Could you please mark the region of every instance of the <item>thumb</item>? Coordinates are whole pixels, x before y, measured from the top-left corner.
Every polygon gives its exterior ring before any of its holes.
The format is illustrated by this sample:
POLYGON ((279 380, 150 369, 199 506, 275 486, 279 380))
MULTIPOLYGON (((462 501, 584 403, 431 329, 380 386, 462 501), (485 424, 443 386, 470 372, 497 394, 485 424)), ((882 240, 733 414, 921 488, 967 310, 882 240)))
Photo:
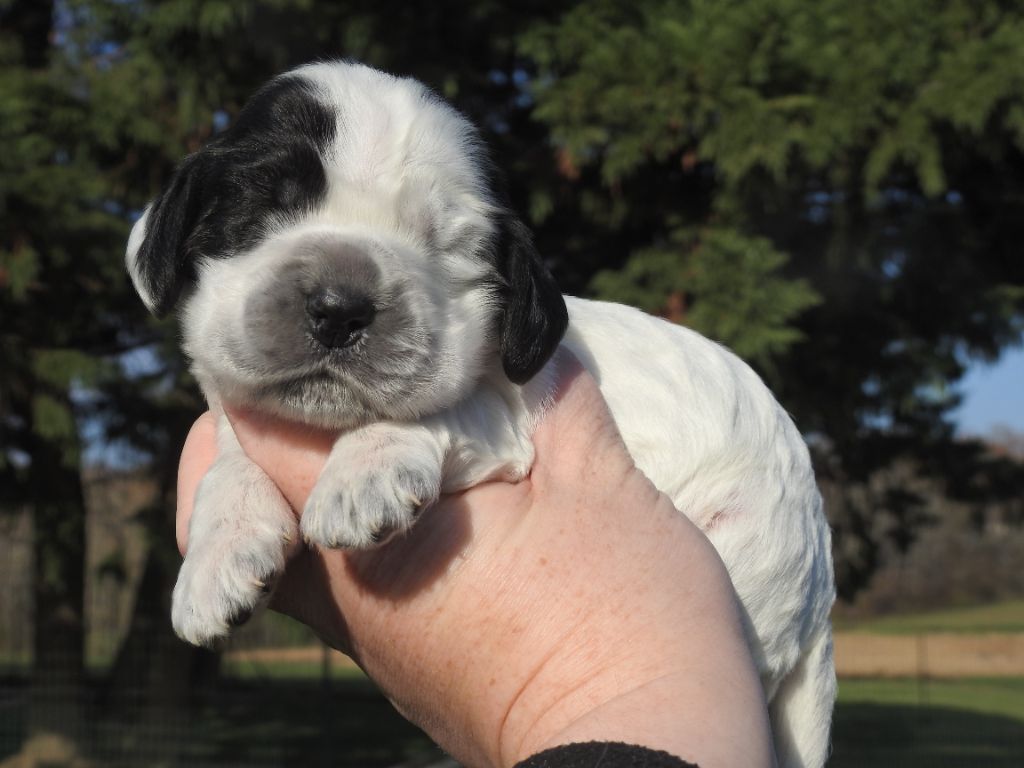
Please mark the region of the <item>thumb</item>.
POLYGON ((570 477, 585 477, 604 480, 633 473, 635 466, 626 448, 614 419, 594 378, 571 352, 561 347, 555 356, 556 387, 551 404, 537 426, 533 438, 536 454, 533 476, 534 483, 560 482, 570 477))

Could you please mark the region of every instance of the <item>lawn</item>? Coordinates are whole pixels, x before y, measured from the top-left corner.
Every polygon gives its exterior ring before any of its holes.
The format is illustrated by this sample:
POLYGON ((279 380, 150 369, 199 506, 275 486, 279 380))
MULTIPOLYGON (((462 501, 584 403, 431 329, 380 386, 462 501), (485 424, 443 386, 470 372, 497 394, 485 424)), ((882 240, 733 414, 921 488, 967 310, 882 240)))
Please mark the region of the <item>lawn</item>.
MULTIPOLYGON (((96 747, 104 765, 187 765, 191 768, 285 765, 379 767, 439 757, 439 752, 422 733, 401 719, 358 669, 332 656, 329 677, 324 680, 322 663, 313 655, 301 661, 224 659, 222 683, 197 702, 188 721, 175 724, 97 716, 92 725, 96 747)), ((1024 677, 941 680, 891 679, 841 679, 833 731, 833 754, 828 768, 898 767, 903 768, 1021 768, 1024 764, 1024 677)), ((839 624, 841 630, 887 634, 1024 632, 1024 600, 993 605, 839 624)), ((0 684, 0 759, 16 749, 23 735, 24 686, 5 689, 0 684)))
MULTIPOLYGON (((842 681, 835 717, 833 755, 828 768, 896 767, 907 768, 1017 768, 1024 766, 1024 678, 918 682, 913 680, 872 680, 842 681)), ((217 765, 227 754, 256 766, 272 754, 288 765, 382 766, 438 754, 426 738, 397 715, 366 679, 333 680, 328 688, 285 680, 239 681, 229 686, 232 694, 206 710, 195 742, 196 748, 189 757, 197 764, 217 765)))
MULTIPOLYGON (((197 701, 189 721, 176 723, 147 721, 144 717, 110 719, 101 715, 91 723, 101 766, 176 765, 192 768, 265 767, 288 765, 372 768, 439 758, 441 754, 422 733, 401 718, 366 679, 349 673, 328 681, 278 677, 288 670, 278 668, 227 680, 197 701)), ((944 681, 886 680, 842 680, 835 716, 831 768, 897 767, 902 768, 1019 768, 1024 765, 1024 678, 944 681)), ((0 689, 0 759, 15 750, 23 737, 23 689, 0 689)))
POLYGON ((943 610, 925 613, 901 615, 863 620, 840 619, 835 622, 835 630, 885 634, 912 634, 942 632, 971 634, 984 633, 1013 633, 1024 632, 1024 599, 993 604, 943 610))
MULTIPOLYGON (((920 682, 912 679, 842 680, 835 717, 833 755, 828 768, 863 768, 867 766, 898 766, 902 768, 1017 768, 1024 766, 1024 677, 920 682)), ((223 749, 240 737, 250 755, 282 750, 274 740, 287 733, 286 753, 309 760, 319 756, 316 729, 327 718, 337 718, 332 729, 340 736, 338 764, 353 764, 393 754, 396 746, 404 754, 430 754, 430 744, 377 697, 371 684, 355 670, 333 668, 337 676, 331 684, 337 698, 323 711, 325 700, 317 698, 315 689, 306 688, 309 701, 293 700, 282 709, 276 695, 267 697, 276 701, 256 716, 238 711, 221 719, 210 733, 223 749), (295 718, 308 721, 296 728, 295 718)), ((268 689, 283 683, 282 693, 296 685, 276 678, 298 670, 295 666, 274 664, 246 670, 244 687, 254 686, 262 675, 268 689)), ((311 665, 301 671, 313 676, 317 672, 311 665)))
MULTIPOLYGON (((244 680, 271 680, 276 679, 299 680, 321 680, 325 677, 322 664, 317 662, 297 661, 256 661, 225 658, 222 664, 222 674, 227 677, 244 680)), ((333 661, 329 666, 329 677, 333 680, 366 679, 364 673, 357 667, 352 664, 344 664, 333 661)))
POLYGON ((898 766, 904 768, 1017 768, 1024 765, 1024 678, 935 681, 918 681, 910 679, 864 680, 841 680, 833 733, 833 755, 828 768, 859 768, 863 766, 898 766))
MULTIPOLYGON (((439 761, 442 753, 424 734, 403 719, 365 677, 333 681, 273 679, 228 679, 197 698, 183 717, 148 716, 144 708, 118 714, 91 708, 81 742, 88 744, 95 768, 279 768, 286 766, 337 768, 389 768, 401 764, 420 764, 439 761)), ((26 735, 27 687, 20 683, 5 687, 0 680, 0 763, 19 750, 26 735)))
POLYGON ((858 704, 869 703, 887 705, 953 708, 980 714, 1004 716, 1024 723, 1024 678, 988 678, 980 679, 925 680, 901 679, 840 680, 839 704, 858 704))

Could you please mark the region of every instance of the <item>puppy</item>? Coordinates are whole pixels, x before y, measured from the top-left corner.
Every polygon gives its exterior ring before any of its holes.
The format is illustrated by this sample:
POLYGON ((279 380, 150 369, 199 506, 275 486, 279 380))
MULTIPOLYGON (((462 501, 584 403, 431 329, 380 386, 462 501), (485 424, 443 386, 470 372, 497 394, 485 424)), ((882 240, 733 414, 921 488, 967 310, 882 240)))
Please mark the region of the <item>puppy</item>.
POLYGON ((219 420, 220 456, 198 490, 186 556, 173 596, 173 627, 188 642, 210 645, 261 603, 300 540, 323 547, 368 548, 410 527, 419 511, 443 494, 495 478, 522 479, 533 461, 532 430, 552 392, 556 349, 563 344, 594 374, 636 463, 711 539, 727 566, 748 619, 748 633, 770 707, 776 747, 783 766, 823 765, 835 690, 829 612, 834 596, 829 533, 805 445, 793 424, 756 375, 732 353, 692 332, 629 308, 562 296, 532 245, 530 233, 493 189, 486 154, 472 125, 419 83, 349 63, 320 63, 278 77, 253 96, 232 127, 186 160, 135 225, 127 247, 127 268, 144 303, 159 316, 180 305, 185 349, 213 410, 224 400, 342 433, 298 523, 274 484, 242 452, 225 417, 219 420))

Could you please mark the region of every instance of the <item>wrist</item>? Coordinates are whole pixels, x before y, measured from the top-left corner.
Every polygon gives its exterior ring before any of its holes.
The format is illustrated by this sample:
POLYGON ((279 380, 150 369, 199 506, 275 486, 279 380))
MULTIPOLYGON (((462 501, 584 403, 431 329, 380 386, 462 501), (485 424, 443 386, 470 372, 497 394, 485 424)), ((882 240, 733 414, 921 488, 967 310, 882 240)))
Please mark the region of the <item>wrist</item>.
POLYGON ((567 677, 556 684, 539 679, 519 698, 503 724, 499 741, 502 766, 512 766, 536 754, 555 747, 576 743, 609 741, 642 746, 685 757, 694 743, 685 738, 687 729, 680 727, 685 709, 682 697, 681 672, 656 673, 649 669, 646 678, 638 678, 629 670, 614 668, 594 673, 583 679, 567 677))
MULTIPOLYGON (((739 608, 729 577, 711 545, 701 535, 699 543, 675 554, 689 565, 676 573, 675 583, 686 587, 667 603, 638 586, 631 598, 618 604, 610 593, 596 610, 577 624, 577 631, 549 646, 554 650, 531 676, 508 710, 498 737, 500 765, 509 767, 543 750, 572 743, 615 741, 667 752, 706 768, 718 766, 772 766, 774 758, 764 694, 746 640, 739 608)), ((643 584, 643 574, 637 572, 635 585, 643 584)))
POLYGON ((543 718, 540 726, 529 731, 514 756, 503 759, 502 766, 511 766, 545 750, 567 745, 595 742, 612 742, 640 746, 672 755, 702 768, 751 767, 768 768, 774 764, 774 754, 767 726, 767 714, 743 715, 744 711, 757 713, 764 709, 763 698, 736 687, 724 696, 720 689, 695 700, 687 673, 678 672, 619 693, 600 704, 584 703, 586 692, 558 706, 562 713, 554 711, 543 718), (578 714, 559 728, 558 721, 575 707, 578 714), (741 702, 723 706, 722 699, 741 702))

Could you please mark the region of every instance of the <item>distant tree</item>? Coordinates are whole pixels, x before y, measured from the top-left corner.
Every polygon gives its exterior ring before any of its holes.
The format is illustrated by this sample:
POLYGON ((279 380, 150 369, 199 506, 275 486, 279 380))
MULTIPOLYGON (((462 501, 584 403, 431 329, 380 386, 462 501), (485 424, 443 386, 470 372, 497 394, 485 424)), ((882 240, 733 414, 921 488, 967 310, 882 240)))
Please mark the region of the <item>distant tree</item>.
MULTIPOLYGON (((735 347, 765 373, 803 430, 831 446, 832 467, 844 483, 859 484, 903 455, 914 454, 924 472, 949 473, 950 409, 958 401, 954 385, 971 357, 994 358, 1005 345, 1020 341, 1024 320, 1024 52, 1024 8, 1009 2, 782 0, 593 0, 578 3, 555 23, 540 26, 524 37, 522 50, 537 63, 535 116, 551 127, 552 149, 564 170, 562 198, 534 206, 556 219, 566 205, 578 210, 586 236, 567 239, 564 257, 580 288, 668 314, 735 347)), ((840 587, 850 595, 871 575, 870 561, 846 571, 840 587)), ((868 537, 864 524, 836 517, 837 540, 868 537)), ((911 540, 922 516, 908 513, 892 535, 911 540)), ((870 518, 873 510, 853 505, 857 517, 870 518)))
POLYGON ((86 391, 114 373, 108 357, 120 343, 121 309, 126 295, 120 270, 110 256, 124 239, 124 221, 103 206, 105 192, 90 133, 90 109, 53 45, 55 9, 51 2, 17 0, 0 4, 0 134, 4 148, 0 162, 0 382, 0 497, 4 509, 31 508, 34 517, 34 674, 30 729, 75 738, 81 725, 83 651, 84 501, 79 471, 81 452, 79 421, 88 405, 82 400, 86 391))
POLYGON ((1005 425, 996 425, 984 439, 986 443, 995 455, 1006 457, 1024 463, 1024 431, 1005 425))
MULTIPOLYGON (((80 0, 0 0, 0 131, 6 151, 0 161, 0 423, 0 492, 4 509, 32 509, 36 530, 35 637, 30 734, 61 734, 71 743, 82 737, 83 657, 84 504, 82 489, 83 433, 100 427, 108 439, 132 447, 134 460, 149 464, 159 490, 155 504, 140 512, 153 537, 129 631, 111 669, 102 702, 114 707, 145 700, 142 715, 165 720, 186 705, 194 671, 209 670, 207 658, 170 639, 167 604, 178 564, 170 529, 176 460, 185 430, 202 406, 174 344, 173 323, 148 320, 126 279, 122 262, 128 227, 182 158, 231 121, 250 93, 275 73, 316 58, 350 56, 400 71, 415 72, 506 137, 527 112, 516 83, 518 15, 498 3, 469 9, 451 1, 428 4, 270 0, 243 2, 80 0)), ((537 3, 534 10, 546 18, 562 6, 537 3)))
MULTIPOLYGON (((157 120, 140 116, 130 124, 119 119, 137 112, 138 89, 99 76, 112 70, 107 40, 95 34, 99 9, 75 3, 8 0, 0 4, 0 133, 5 148, 0 161, 0 455, 0 511, 30 509, 34 521, 33 652, 28 736, 58 735, 73 750, 81 747, 87 698, 84 653, 85 506, 82 478, 84 432, 100 424, 150 455, 170 480, 183 433, 182 413, 195 414, 201 404, 183 385, 178 356, 159 354, 160 335, 146 318, 126 278, 121 258, 132 212, 141 207, 142 193, 132 182, 132 170, 155 180, 169 164, 170 148, 132 162, 135 141, 128 134, 164 138, 157 120), (132 365, 126 355, 142 350, 158 363, 151 371, 126 376, 132 365)), ((175 547, 163 533, 173 512, 173 495, 168 489, 158 510, 164 552, 175 547)))

